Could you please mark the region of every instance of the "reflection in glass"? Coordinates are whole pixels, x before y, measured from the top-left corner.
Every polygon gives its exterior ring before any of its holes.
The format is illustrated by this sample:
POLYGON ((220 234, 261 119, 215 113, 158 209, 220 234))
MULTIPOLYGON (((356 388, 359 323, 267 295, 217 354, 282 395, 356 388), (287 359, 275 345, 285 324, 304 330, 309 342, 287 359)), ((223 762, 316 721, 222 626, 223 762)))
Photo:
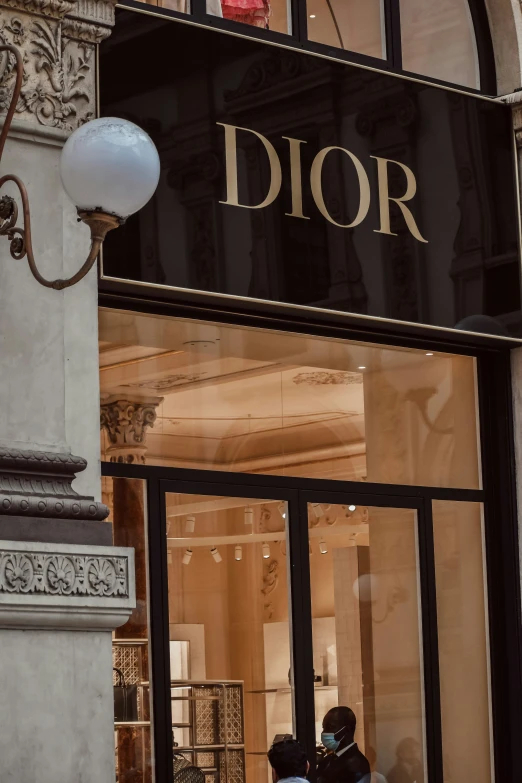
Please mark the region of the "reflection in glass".
POLYGON ((232 21, 250 25, 264 29, 268 29, 284 33, 290 33, 290 5, 289 0, 206 0, 206 9, 208 14, 219 16, 232 21))
POLYGON ((474 358, 422 350, 392 348, 363 343, 106 310, 100 310, 100 380, 104 418, 102 453, 105 460, 133 459, 134 452, 148 464, 329 479, 472 488, 480 487, 475 389, 474 358), (130 451, 132 432, 124 421, 128 405, 145 418, 144 437, 130 451), (121 457, 121 438, 130 439, 125 445, 131 456, 121 457))
POLYGON ((150 657, 148 558, 148 551, 145 506, 145 480, 103 477, 103 499, 110 510, 109 520, 112 524, 114 546, 133 547, 135 555, 136 606, 127 622, 113 633, 113 666, 116 779, 118 783, 131 780, 135 783, 154 783, 155 777, 152 742, 152 726, 150 657))
MULTIPOLYGON (((411 779, 421 783, 425 780, 425 766, 420 607, 416 530, 416 513, 409 509, 363 507, 352 505, 331 505, 320 503, 321 515, 309 504, 310 561, 314 668, 316 677, 315 694, 316 737, 319 743, 324 716, 337 706, 349 707, 355 713, 357 724, 354 739, 373 771, 386 777, 389 783, 402 783, 411 779)), ((345 736, 345 746, 352 742, 351 736, 345 736)))
POLYGON ((488 653, 482 520, 482 506, 478 503, 434 501, 433 506, 441 699, 444 775, 445 782, 473 779, 477 783, 488 783, 492 780, 491 759, 490 704, 488 679, 488 653), (462 752, 464 748, 474 747, 473 753, 462 752))
POLYGON ((286 553, 286 505, 278 501, 169 493, 166 497, 170 658, 174 750, 176 757, 187 760, 220 783, 267 783, 269 774, 266 752, 276 734, 293 733, 286 553))
POLYGON ((480 89, 480 78, 474 29, 468 0, 444 0, 434 3, 429 0, 400 0, 400 8, 403 68, 408 71, 473 88, 480 89))
POLYGON ((307 0, 307 12, 308 38, 313 41, 378 58, 386 57, 384 38, 383 13, 382 0, 307 0))

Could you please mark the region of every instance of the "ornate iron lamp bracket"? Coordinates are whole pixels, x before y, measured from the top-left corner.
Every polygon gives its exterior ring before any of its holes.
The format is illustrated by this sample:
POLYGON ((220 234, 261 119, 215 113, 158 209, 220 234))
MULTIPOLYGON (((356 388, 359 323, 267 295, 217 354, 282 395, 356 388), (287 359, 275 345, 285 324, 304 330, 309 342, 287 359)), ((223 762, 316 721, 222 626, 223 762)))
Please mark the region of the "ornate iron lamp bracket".
MULTIPOLYGON (((75 275, 67 279, 49 280, 42 276, 36 265, 32 245, 29 199, 25 185, 19 177, 9 174, 0 177, 0 190, 7 182, 13 182, 19 190, 22 205, 23 219, 23 227, 18 226, 18 206, 15 199, 10 196, 0 197, 0 236, 6 236, 10 244, 10 252, 13 259, 20 260, 27 256, 30 269, 34 277, 41 285, 58 290, 65 289, 79 282, 90 270, 94 264, 106 235, 111 230, 125 222, 116 216, 98 210, 90 211, 77 210, 79 218, 89 226, 91 233, 91 246, 87 259, 75 275)), ((5 144, 20 96, 23 79, 23 62, 19 50, 13 45, 1 44, 0 53, 7 52, 14 56, 16 63, 16 80, 11 100, 0 136, 0 163, 2 158, 5 144)))

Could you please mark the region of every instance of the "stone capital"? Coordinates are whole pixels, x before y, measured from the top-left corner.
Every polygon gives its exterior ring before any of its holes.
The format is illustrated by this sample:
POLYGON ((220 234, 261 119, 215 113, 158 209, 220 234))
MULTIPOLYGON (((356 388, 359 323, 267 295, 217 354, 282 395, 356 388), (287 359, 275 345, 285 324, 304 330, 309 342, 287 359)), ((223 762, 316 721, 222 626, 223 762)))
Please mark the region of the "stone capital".
POLYGON ((102 430, 106 431, 110 444, 107 453, 111 462, 144 464, 147 450, 146 439, 147 430, 153 427, 157 417, 157 408, 164 399, 160 397, 130 397, 123 395, 113 395, 102 401, 100 421, 102 430))
MULTIPOLYGON (((24 122, 41 129, 53 128, 69 133, 96 115, 95 47, 109 35, 114 24, 115 1, 111 0, 0 0, 0 44, 14 44, 21 51, 24 63, 24 79, 22 91, 15 115, 15 122, 24 122)), ((8 107, 15 78, 15 60, 11 55, 4 53, 0 58, 0 113, 5 112, 8 107)))
POLYGON ((0 628, 31 628, 67 630, 111 630, 125 623, 136 605, 134 579, 134 550, 129 548, 73 545, 12 541, 1 541, 0 546, 0 628))

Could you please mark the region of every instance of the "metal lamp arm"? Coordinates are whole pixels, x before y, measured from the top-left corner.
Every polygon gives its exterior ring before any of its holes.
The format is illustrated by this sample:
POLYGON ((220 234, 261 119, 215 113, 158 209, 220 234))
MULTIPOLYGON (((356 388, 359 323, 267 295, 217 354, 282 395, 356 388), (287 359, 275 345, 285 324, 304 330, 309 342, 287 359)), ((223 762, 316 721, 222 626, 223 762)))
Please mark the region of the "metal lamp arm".
MULTIPOLYGON (((0 197, 0 236, 7 236, 10 243, 10 252, 13 259, 20 260, 27 256, 30 270, 36 280, 45 287, 62 290, 79 282, 90 270, 95 262, 106 234, 111 230, 121 225, 122 221, 118 217, 99 211, 78 211, 79 218, 89 226, 91 233, 91 247, 86 260, 80 269, 71 278, 50 280, 42 276, 37 267, 33 253, 29 199, 25 185, 17 175, 5 175, 0 178, 0 189, 9 181, 15 183, 20 193, 23 215, 23 228, 16 225, 18 217, 18 207, 16 201, 10 196, 0 197)), ((23 81, 23 62, 19 50, 13 45, 1 44, 0 52, 10 52, 16 59, 16 79, 13 92, 0 137, 0 163, 2 158, 5 144, 20 95, 23 81)))

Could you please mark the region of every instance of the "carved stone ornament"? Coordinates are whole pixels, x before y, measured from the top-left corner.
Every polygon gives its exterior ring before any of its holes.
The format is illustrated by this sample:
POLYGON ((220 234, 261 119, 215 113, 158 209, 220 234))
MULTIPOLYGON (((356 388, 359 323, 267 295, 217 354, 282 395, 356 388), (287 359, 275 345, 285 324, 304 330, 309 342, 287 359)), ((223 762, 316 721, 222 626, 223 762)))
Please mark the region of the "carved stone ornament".
POLYGON ((128 564, 125 557, 105 557, 4 551, 0 550, 0 592, 31 594, 38 593, 55 595, 129 596, 128 564))
POLYGON ((101 428, 106 431, 110 444, 107 453, 111 462, 144 464, 147 450, 146 441, 146 435, 147 429, 153 427, 157 416, 156 409, 164 398, 144 398, 140 400, 132 400, 121 397, 112 397, 102 402, 100 421, 101 428))
POLYGON ((88 520, 104 520, 110 511, 104 504, 97 502, 91 497, 78 494, 71 486, 76 474, 86 469, 87 463, 85 459, 65 453, 55 453, 32 450, 22 450, 0 446, 0 515, 88 520))
MULTIPOLYGON (((14 118, 70 132, 95 116, 95 47, 110 34, 114 21, 114 2, 110 0, 0 0, 0 42, 17 46, 22 53, 24 64, 24 85, 14 118)), ((15 77, 13 56, 6 52, 0 58, 0 112, 7 110, 15 77)))
POLYGON ((363 378, 361 373, 346 371, 312 371, 310 372, 300 372, 293 377, 294 384, 299 385, 303 384, 312 386, 325 385, 345 385, 362 384, 363 378))
POLYGON ((136 605, 134 577, 134 551, 128 548, 116 547, 2 541, 0 545, 0 627, 37 628, 114 629, 125 622, 136 605))

